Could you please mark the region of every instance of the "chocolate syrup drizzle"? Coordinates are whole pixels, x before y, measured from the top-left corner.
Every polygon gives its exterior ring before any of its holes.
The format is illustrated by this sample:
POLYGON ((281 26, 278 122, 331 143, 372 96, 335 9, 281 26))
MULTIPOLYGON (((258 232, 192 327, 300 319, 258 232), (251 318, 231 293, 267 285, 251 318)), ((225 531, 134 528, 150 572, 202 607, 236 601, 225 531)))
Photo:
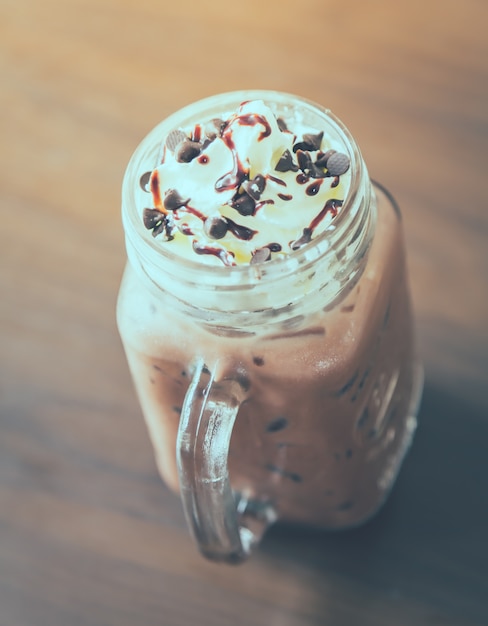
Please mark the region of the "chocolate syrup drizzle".
POLYGON ((236 223, 232 220, 226 216, 225 220, 227 223, 229 231, 237 238, 243 240, 247 241, 251 240, 258 231, 257 231, 236 223))
POLYGON ((201 245, 195 240, 193 240, 192 246, 195 253, 199 255, 211 255, 216 257, 220 259, 225 266, 235 266, 234 255, 232 252, 220 247, 207 245, 201 245))
POLYGON ((155 208, 160 209, 163 213, 167 213, 166 209, 164 209, 162 200, 161 198, 159 180, 159 173, 157 169, 152 172, 149 183, 151 192, 153 197, 153 201, 155 208))
POLYGON ((238 156, 232 134, 232 124, 237 123, 243 126, 254 126, 258 124, 263 125, 264 129, 258 137, 258 142, 271 134, 271 127, 267 120, 262 116, 258 114, 248 114, 244 115, 239 115, 229 121, 222 132, 222 139, 231 152, 233 159, 233 167, 231 171, 225 174, 215 182, 215 191, 220 192, 227 191, 233 189, 237 189, 247 177, 247 172, 238 156))
POLYGON ((343 204, 343 200, 333 199, 328 199, 325 205, 310 223, 309 226, 303 229, 301 237, 294 241, 290 242, 290 248, 295 251, 311 241, 314 232, 318 225, 320 224, 327 214, 331 214, 332 218, 336 217, 339 209, 343 204))
MULTIPOLYGON (((273 199, 260 199, 267 180, 286 188, 286 181, 276 176, 259 174, 249 181, 249 172, 239 158, 233 136, 233 125, 248 126, 263 126, 257 140, 261 141, 271 134, 271 126, 265 117, 259 114, 251 113, 232 116, 226 123, 219 120, 218 132, 206 134, 200 124, 196 124, 188 137, 181 131, 173 131, 173 141, 190 141, 200 145, 201 152, 218 134, 232 154, 233 167, 215 182, 215 191, 220 192, 235 190, 235 194, 228 204, 243 216, 252 216, 266 204, 275 204, 273 199)), ((166 191, 164 200, 161 195, 159 173, 157 169, 142 175, 139 184, 144 191, 152 194, 154 209, 144 209, 144 224, 156 236, 163 233, 167 241, 173 239, 176 228, 185 236, 193 236, 192 247, 196 254, 216 256, 225 266, 236 265, 234 253, 221 245, 199 242, 190 225, 182 220, 184 214, 192 214, 204 223, 209 217, 190 204, 191 198, 183 199, 175 189, 166 191)), ((296 143, 293 149, 298 162, 297 166, 289 150, 285 151, 276 168, 276 172, 297 171, 296 182, 300 185, 307 185, 305 192, 308 197, 318 195, 325 178, 334 176, 330 188, 338 187, 340 177, 332 166, 330 173, 327 169, 327 161, 334 153, 336 161, 347 170, 347 156, 331 150, 324 153, 319 149, 323 133, 303 136, 304 141, 296 143), (314 163, 311 153, 318 149, 314 163)), ((296 240, 289 242, 290 250, 296 250, 310 242, 314 232, 328 214, 333 220, 343 203, 342 199, 329 199, 296 240)), ((224 227, 238 239, 249 242, 259 232, 223 216, 224 227)), ((271 258, 270 253, 282 251, 280 243, 271 243, 252 253, 255 262, 260 258, 265 262, 271 258), (263 254, 265 248, 271 252, 263 254)), ((200 164, 206 165, 210 160, 207 154, 198 154, 198 145, 196 158, 200 164)), ((287 193, 277 193, 277 197, 284 201, 291 201, 294 195, 287 193)), ((212 238, 222 238, 211 233, 206 233, 212 238)), ((287 132, 280 127, 281 132, 287 132)), ((172 151, 176 154, 174 145, 172 151)), ((163 155, 164 162, 165 144, 163 155)))

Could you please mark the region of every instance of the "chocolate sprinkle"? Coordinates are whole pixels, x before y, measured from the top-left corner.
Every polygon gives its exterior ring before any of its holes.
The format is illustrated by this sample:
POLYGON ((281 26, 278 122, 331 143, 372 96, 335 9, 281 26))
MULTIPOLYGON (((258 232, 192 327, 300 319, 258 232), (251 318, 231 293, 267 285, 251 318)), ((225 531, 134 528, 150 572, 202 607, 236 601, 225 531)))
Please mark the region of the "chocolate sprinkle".
POLYGON ((349 168, 350 164, 350 160, 347 154, 336 152, 329 157, 327 161, 327 169, 330 176, 339 176, 345 173, 349 168))
POLYGON ((173 152, 178 145, 183 141, 188 139, 187 135, 181 130, 172 130, 168 135, 165 142, 167 147, 173 152))

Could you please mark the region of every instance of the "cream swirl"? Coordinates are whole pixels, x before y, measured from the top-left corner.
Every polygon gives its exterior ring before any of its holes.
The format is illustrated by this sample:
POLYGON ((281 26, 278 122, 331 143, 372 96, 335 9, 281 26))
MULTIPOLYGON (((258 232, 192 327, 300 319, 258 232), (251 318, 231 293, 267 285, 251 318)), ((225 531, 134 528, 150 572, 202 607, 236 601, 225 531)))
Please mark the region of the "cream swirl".
POLYGON ((340 210, 350 184, 349 158, 318 129, 304 128, 298 114, 285 119, 276 117, 270 108, 261 100, 243 102, 235 113, 222 115, 222 119, 203 120, 190 129, 176 129, 169 134, 162 151, 161 164, 141 178, 141 186, 152 194, 152 206, 143 208, 144 224, 163 245, 171 246, 175 253, 211 264, 237 265, 264 262, 290 253, 308 243, 328 226, 340 210))

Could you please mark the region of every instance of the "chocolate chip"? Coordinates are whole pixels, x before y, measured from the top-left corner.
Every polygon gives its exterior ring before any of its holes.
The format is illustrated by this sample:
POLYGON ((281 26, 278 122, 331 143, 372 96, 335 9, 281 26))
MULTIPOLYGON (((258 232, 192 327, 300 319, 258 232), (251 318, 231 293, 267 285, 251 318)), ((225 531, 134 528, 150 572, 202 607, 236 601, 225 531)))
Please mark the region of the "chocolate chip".
POLYGON ((358 391, 362 390, 371 372, 372 368, 371 363, 364 371, 362 376, 358 384, 358 391))
POLYGON ((166 219, 163 219, 154 229, 153 227, 152 236, 156 237, 162 233, 166 233, 166 237, 169 242, 173 237, 168 231, 166 221, 166 219))
POLYGON ((282 250, 282 248, 281 244, 274 242, 267 244, 265 247, 269 248, 271 252, 278 252, 282 250))
POLYGON ((185 200, 181 196, 176 189, 169 189, 166 193, 163 203, 164 207, 169 210, 173 211, 178 209, 184 206, 189 202, 189 198, 185 200))
POLYGON ((156 209, 145 208, 143 212, 143 222, 145 226, 149 230, 154 228, 160 222, 164 219, 165 215, 160 211, 156 209))
POLYGON ((329 157, 327 161, 327 169, 330 176, 339 176, 345 173, 349 168, 350 164, 350 160, 347 154, 336 152, 329 157))
POLYGON ((328 150, 324 153, 319 153, 315 162, 317 166, 322 167, 326 167, 328 159, 334 154, 337 152, 331 148, 330 150, 328 150))
POLYGON ((281 131, 283 132, 288 130, 288 128, 284 119, 280 117, 276 119, 277 123, 277 124, 280 130, 281 131))
POLYGON ((349 510, 354 506, 354 502, 350 500, 346 501, 345 501, 338 505, 335 510, 338 511, 345 511, 349 510))
POLYGON ((194 158, 200 154, 202 148, 201 144, 188 140, 183 141, 175 147, 175 156, 177 161, 181 163, 187 163, 191 162, 194 158))
POLYGON ((288 426, 288 420, 284 417, 278 417, 267 424, 266 431, 269 432, 276 432, 282 430, 288 426))
POLYGON ((391 309, 391 301, 389 301, 384 316, 382 323, 382 329, 384 329, 387 327, 390 315, 391 309))
POLYGON ((218 118, 214 118, 205 126, 205 134, 209 139, 214 139, 218 136, 222 136, 222 131, 226 123, 222 119, 218 118))
POLYGON ((239 212, 240 215, 245 216, 249 216, 254 214, 255 210, 255 201, 246 193, 242 193, 244 194, 239 194, 232 199, 230 203, 230 206, 239 212))
POLYGON ((173 233, 173 220, 157 209, 146 208, 143 212, 143 221, 145 226, 148 230, 152 230, 153 238, 164 232, 165 234, 166 240, 170 241, 174 238, 173 233))
POLYGON ((312 162, 308 169, 308 172, 311 177, 317 179, 326 177, 325 176, 324 170, 320 167, 313 163, 312 162))
POLYGON ((364 427, 369 418, 369 411, 368 407, 366 407, 359 418, 356 424, 356 430, 360 430, 364 429, 364 427))
POLYGON ((213 239, 220 239, 224 237, 228 230, 228 225, 225 219, 219 216, 212 216, 207 218, 204 222, 204 231, 207 236, 213 239))
POLYGON ((312 150, 319 150, 321 146, 322 141, 324 134, 323 130, 315 134, 309 133, 303 134, 303 141, 312 146, 312 150))
POLYGON ((268 261, 271 257, 271 250, 267 247, 263 247, 265 248, 260 248, 254 251, 249 264, 255 264, 268 261))
POLYGON ((266 179, 261 174, 257 174, 252 180, 243 182, 242 184, 242 188, 253 200, 258 201, 265 188, 266 184, 266 179))
POLYGON ((311 177, 316 179, 325 177, 324 170, 320 167, 313 163, 312 158, 309 152, 299 149, 296 154, 299 166, 301 170, 311 177))
POLYGON ((141 177, 139 181, 140 186, 142 190, 149 193, 150 191, 147 186, 149 182, 150 178, 152 174, 152 170, 144 173, 141 177))
POLYGON ((280 158, 276 166, 275 165, 275 170, 281 172, 294 171, 298 171, 298 166, 293 162, 293 158, 291 153, 289 150, 285 150, 285 151, 280 158))
POLYGON ((299 338, 312 335, 317 336, 322 335, 323 337, 326 333, 325 328, 320 326, 314 326, 316 327, 305 328, 300 330, 294 331, 289 331, 277 333, 265 336, 266 340, 277 340, 284 339, 299 338))
POLYGON ((359 369, 357 369, 353 374, 338 391, 335 392, 335 396, 339 397, 343 395, 349 391, 354 385, 359 375, 359 369))
POLYGON ((181 130, 172 130, 168 135, 165 142, 167 147, 173 152, 178 144, 179 144, 183 141, 188 139, 187 135, 181 130))
POLYGON ((302 171, 306 171, 310 169, 313 164, 312 159, 309 153, 300 149, 296 153, 297 158, 299 167, 302 171))
POLYGON ((247 391, 250 389, 251 383, 248 376, 246 374, 242 373, 238 373, 236 377, 236 380, 240 386, 243 390, 243 391, 247 391))
POLYGON ((293 146, 293 151, 296 152, 299 150, 315 151, 320 149, 321 144, 324 133, 323 131, 316 134, 308 133, 303 134, 303 141, 299 142, 293 146))
POLYGON ((273 473, 275 473, 296 483, 302 482, 302 477, 298 473, 289 471, 279 467, 272 464, 269 464, 265 466, 267 470, 273 473))

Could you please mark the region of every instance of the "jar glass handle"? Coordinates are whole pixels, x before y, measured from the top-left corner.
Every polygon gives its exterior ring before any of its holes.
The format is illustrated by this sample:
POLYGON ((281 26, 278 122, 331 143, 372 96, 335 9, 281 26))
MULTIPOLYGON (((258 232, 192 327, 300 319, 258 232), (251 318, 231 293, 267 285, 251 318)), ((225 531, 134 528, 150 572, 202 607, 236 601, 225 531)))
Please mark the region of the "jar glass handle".
POLYGON ((212 560, 233 563, 243 561, 250 553, 253 546, 260 538, 266 529, 276 518, 275 512, 269 504, 250 500, 232 491, 228 467, 228 456, 232 432, 239 408, 245 397, 245 393, 238 381, 232 378, 216 381, 215 376, 216 366, 212 373, 201 358, 196 364, 191 384, 188 389, 182 410, 177 439, 177 462, 181 495, 187 523, 203 555, 212 560))

